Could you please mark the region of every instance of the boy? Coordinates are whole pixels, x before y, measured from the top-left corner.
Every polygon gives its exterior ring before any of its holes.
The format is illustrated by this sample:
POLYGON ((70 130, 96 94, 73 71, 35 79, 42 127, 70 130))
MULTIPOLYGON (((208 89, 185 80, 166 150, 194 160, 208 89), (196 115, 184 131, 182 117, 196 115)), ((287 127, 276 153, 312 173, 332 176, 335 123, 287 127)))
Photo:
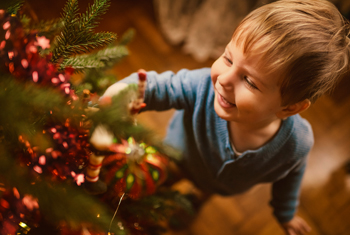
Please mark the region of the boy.
MULTIPOLYGON (((281 0, 258 8, 245 17, 235 31, 222 56, 217 59, 211 67, 192 71, 182 70, 177 73, 167 72, 160 74, 153 72, 147 72, 147 82, 145 96, 146 110, 166 110, 172 108, 178 109, 175 114, 168 129, 166 142, 181 150, 183 154, 181 168, 200 189, 208 193, 217 193, 223 195, 231 195, 243 192, 257 184, 269 182, 273 183, 271 204, 275 215, 287 234, 305 234, 310 229, 306 222, 295 215, 302 177, 306 166, 307 156, 313 144, 313 134, 309 123, 300 117, 299 113, 305 110, 321 95, 332 88, 343 74, 348 70, 349 52, 349 25, 334 6, 326 0, 281 0)), ((106 90, 105 96, 112 96, 128 83, 137 82, 137 74, 134 74, 106 90)))

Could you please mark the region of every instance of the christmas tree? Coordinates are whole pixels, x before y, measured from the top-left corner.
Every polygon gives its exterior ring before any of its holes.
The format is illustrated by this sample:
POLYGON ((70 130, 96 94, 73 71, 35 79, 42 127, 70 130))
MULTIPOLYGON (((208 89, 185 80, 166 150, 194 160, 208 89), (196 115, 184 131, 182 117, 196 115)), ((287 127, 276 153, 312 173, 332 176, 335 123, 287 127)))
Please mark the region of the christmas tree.
MULTIPOLYGON (((99 20, 108 9, 110 0, 96 0, 87 8, 85 13, 79 13, 78 0, 68 0, 59 19, 48 21, 33 22, 25 13, 22 1, 15 0, 0 3, 0 99, 1 103, 0 128, 0 234, 81 234, 85 232, 92 234, 160 234, 168 227, 169 216, 185 212, 189 215, 193 214, 192 205, 183 195, 163 185, 167 177, 169 162, 178 157, 177 152, 165 145, 148 130, 136 123, 136 115, 142 106, 143 92, 142 87, 146 81, 145 73, 139 72, 139 85, 130 85, 114 97, 101 99, 100 96, 108 86, 116 81, 116 77, 107 70, 128 54, 127 45, 133 35, 133 30, 127 31, 118 41, 116 34, 109 32, 94 32, 99 20)), ((170 222, 176 224, 176 215, 170 222)))

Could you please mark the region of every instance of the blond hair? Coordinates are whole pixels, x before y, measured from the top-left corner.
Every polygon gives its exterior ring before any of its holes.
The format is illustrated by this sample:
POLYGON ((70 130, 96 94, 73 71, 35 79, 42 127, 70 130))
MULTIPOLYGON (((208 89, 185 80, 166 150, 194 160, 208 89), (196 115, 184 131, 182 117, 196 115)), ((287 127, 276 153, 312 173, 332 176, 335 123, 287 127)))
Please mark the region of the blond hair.
POLYGON ((233 41, 244 50, 242 51, 249 56, 261 55, 261 64, 268 71, 277 73, 280 78, 280 87, 283 105, 292 104, 308 99, 313 102, 320 96, 333 88, 340 78, 348 71, 350 54, 349 23, 340 13, 333 4, 325 0, 281 0, 263 6, 255 10, 245 17, 233 34, 233 41))

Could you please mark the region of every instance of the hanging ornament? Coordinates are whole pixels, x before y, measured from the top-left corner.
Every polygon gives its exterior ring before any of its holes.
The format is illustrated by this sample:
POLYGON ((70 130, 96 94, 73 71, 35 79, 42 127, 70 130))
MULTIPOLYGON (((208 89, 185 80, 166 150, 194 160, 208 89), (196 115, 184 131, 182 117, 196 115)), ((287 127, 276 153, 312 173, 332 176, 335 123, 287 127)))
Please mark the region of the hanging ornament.
MULTIPOLYGON (((121 144, 114 144, 110 146, 109 150, 115 154, 108 156, 103 162, 106 167, 105 181, 112 189, 119 199, 124 193, 131 198, 138 199, 144 196, 153 194, 156 190, 165 180, 167 176, 167 171, 168 159, 162 155, 152 146, 148 146, 144 143, 138 143, 131 137, 127 140, 121 140, 121 144)), ((146 85, 146 71, 141 68, 138 72, 138 88, 136 98, 129 103, 129 112, 134 120, 134 124, 136 125, 136 116, 142 108, 146 106, 144 102, 144 96, 146 85)))
POLYGON ((106 184, 99 179, 100 170, 102 166, 102 162, 105 157, 102 151, 108 151, 110 147, 113 143, 114 137, 113 133, 109 132, 104 125, 98 125, 95 129, 91 136, 90 141, 96 151, 90 155, 89 162, 88 166, 86 170, 85 179, 86 180, 84 184, 86 190, 91 194, 99 194, 104 193, 107 189, 106 184))
POLYGON ((116 154, 107 156, 104 161, 104 165, 108 170, 105 177, 105 181, 114 191, 117 195, 119 197, 125 192, 127 196, 133 199, 137 199, 155 193, 156 189, 166 180, 167 174, 168 158, 159 153, 154 147, 148 146, 144 143, 138 144, 131 136, 127 141, 122 139, 121 144, 114 144, 110 147, 110 151, 114 151, 116 154))
MULTIPOLYGON (((95 151, 90 155, 88 167, 87 166, 85 177, 85 181, 84 185, 86 190, 91 194, 102 194, 107 190, 107 186, 100 179, 99 181, 99 176, 102 165, 103 160, 108 151, 116 151, 111 149, 113 142, 114 137, 112 133, 108 131, 106 126, 102 125, 98 125, 95 129, 91 136, 90 142, 92 146, 95 151)), ((143 70, 139 70, 138 73, 139 80, 137 93, 135 98, 129 103, 128 108, 129 114, 133 120, 136 126, 136 114, 139 112, 141 108, 145 107, 144 100, 144 95, 146 84, 146 72, 143 70)), ((112 101, 111 97, 106 96, 99 100, 99 105, 102 107, 107 106, 112 101)), ((130 175, 127 182, 132 182, 133 180, 132 175, 130 175)), ((90 109, 86 111, 97 111, 90 109)), ((119 192, 122 193, 122 190, 119 192)))

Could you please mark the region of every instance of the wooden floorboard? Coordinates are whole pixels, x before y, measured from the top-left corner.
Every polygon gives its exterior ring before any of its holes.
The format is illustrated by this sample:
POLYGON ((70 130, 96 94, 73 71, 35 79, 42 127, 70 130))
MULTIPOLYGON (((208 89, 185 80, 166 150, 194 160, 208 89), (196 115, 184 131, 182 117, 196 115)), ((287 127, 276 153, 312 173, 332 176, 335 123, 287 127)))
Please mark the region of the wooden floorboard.
MULTIPOLYGON (((342 82, 335 90, 334 94, 325 96, 319 100, 308 110, 302 114, 312 125, 315 137, 315 146, 310 154, 309 164, 304 178, 301 196, 301 202, 298 214, 307 220, 313 229, 310 235, 345 235, 350 234, 350 179, 344 168, 344 164, 350 159, 350 78, 342 82)), ((115 32, 120 35, 132 26, 136 31, 135 39, 129 44, 130 55, 114 68, 113 72, 121 78, 141 68, 161 72, 167 70, 177 71, 182 68, 190 69, 211 66, 213 59, 200 63, 194 60, 191 56, 183 54, 179 46, 171 46, 163 37, 158 27, 151 0, 113 0, 110 10, 103 18, 99 30, 115 32)), ((282 231, 271 215, 271 209, 268 205, 270 185, 260 185, 246 193, 232 197, 223 197, 215 196, 204 205, 197 218, 189 229, 179 232, 169 232, 168 235, 230 235, 283 235, 282 231)), ((59 16, 60 10, 64 5, 64 1, 29 0, 29 2, 39 18, 48 19, 59 16)), ((140 115, 140 121, 145 125, 153 129, 159 136, 164 136, 167 123, 173 111, 159 113, 151 112, 140 115)), ((86 6, 86 1, 80 1, 81 9, 86 6)))

